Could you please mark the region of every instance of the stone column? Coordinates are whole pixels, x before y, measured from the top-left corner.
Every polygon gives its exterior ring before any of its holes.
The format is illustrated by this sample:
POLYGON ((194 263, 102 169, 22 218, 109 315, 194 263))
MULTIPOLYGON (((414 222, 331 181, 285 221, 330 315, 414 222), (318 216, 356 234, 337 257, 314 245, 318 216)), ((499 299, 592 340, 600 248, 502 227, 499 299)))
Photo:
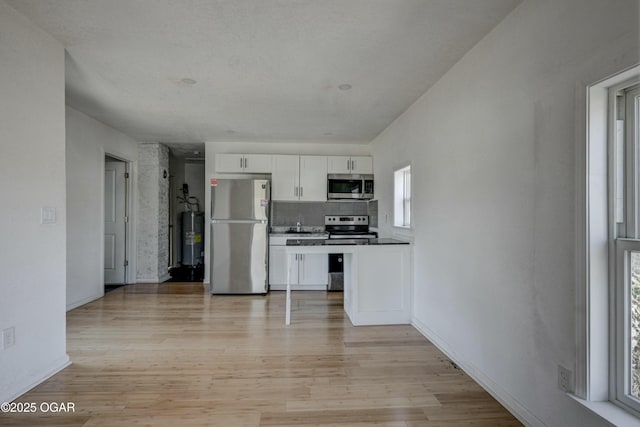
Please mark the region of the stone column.
POLYGON ((138 151, 138 201, 137 224, 137 283, 160 283, 169 279, 168 269, 169 255, 168 221, 169 209, 169 148, 159 143, 140 143, 138 151))

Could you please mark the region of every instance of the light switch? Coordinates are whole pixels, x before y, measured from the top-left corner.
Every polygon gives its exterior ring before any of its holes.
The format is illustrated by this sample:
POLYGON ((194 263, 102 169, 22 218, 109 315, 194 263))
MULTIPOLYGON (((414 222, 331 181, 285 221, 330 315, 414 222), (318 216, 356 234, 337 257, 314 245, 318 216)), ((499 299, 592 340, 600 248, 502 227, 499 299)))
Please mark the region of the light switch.
POLYGON ((56 223, 56 211, 55 207, 43 207, 41 210, 41 223, 44 224, 52 224, 56 223))

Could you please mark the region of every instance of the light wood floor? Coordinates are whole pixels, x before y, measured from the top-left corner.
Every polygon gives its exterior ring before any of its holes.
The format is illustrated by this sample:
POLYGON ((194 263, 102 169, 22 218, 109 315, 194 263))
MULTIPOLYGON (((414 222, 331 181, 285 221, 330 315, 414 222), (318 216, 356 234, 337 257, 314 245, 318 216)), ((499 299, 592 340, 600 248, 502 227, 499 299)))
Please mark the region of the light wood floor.
POLYGON ((103 298, 68 313, 68 352, 74 364, 19 398, 19 402, 74 402, 75 414, 0 414, 0 425, 128 426, 151 425, 184 426, 386 426, 390 427, 447 426, 521 426, 519 422, 478 385, 456 367, 428 341, 410 326, 352 327, 343 313, 340 293, 293 292, 292 326, 284 327, 284 292, 274 292, 266 296, 208 296, 201 284, 168 283, 160 285, 129 285, 111 292, 103 298))

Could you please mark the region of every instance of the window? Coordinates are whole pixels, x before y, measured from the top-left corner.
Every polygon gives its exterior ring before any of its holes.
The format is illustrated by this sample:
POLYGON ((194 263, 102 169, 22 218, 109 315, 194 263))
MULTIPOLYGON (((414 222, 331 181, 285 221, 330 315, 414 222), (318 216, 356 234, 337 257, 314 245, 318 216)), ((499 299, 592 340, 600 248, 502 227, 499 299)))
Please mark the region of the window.
POLYGON ((394 226, 398 227, 407 228, 411 228, 411 166, 409 165, 394 171, 394 226))
POLYGON ((610 94, 610 105, 614 112, 612 118, 612 145, 610 149, 614 154, 614 160, 610 174, 610 180, 614 183, 613 193, 610 199, 613 224, 614 255, 611 259, 612 263, 610 267, 614 273, 613 288, 613 311, 615 315, 615 321, 613 326, 614 386, 612 391, 616 401, 640 414, 640 163, 640 85, 613 89, 610 94))
POLYGON ((577 282, 576 294, 578 303, 576 313, 577 336, 576 371, 574 390, 577 401, 613 425, 626 425, 634 418, 640 417, 640 295, 640 196, 640 156, 639 126, 640 120, 640 94, 637 90, 640 86, 640 66, 633 66, 587 87, 586 95, 587 113, 584 117, 586 149, 578 151, 577 170, 586 172, 584 181, 578 182, 578 205, 586 208, 577 210, 577 282))

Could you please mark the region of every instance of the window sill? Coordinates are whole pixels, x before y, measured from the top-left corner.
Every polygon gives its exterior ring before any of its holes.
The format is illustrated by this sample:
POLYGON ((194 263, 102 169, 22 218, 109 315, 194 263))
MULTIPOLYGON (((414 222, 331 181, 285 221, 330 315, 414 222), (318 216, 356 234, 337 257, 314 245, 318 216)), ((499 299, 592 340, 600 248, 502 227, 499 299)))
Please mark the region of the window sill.
POLYGON ((617 427, 640 427, 640 419, 634 416, 623 409, 608 401, 587 401, 569 393, 568 396, 587 409, 605 421, 617 427))

